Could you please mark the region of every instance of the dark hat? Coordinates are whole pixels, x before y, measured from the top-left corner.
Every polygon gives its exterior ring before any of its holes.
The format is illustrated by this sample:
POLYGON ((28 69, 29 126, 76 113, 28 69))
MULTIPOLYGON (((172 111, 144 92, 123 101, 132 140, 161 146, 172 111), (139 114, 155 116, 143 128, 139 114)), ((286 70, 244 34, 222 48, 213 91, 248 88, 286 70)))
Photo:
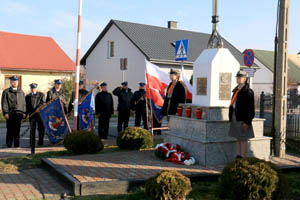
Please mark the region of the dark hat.
POLYGON ((62 80, 58 79, 53 81, 55 82, 54 83, 59 85, 62 84, 62 80))
POLYGON ((17 76, 13 76, 8 78, 12 81, 18 81, 19 80, 17 76))
POLYGON ((180 73, 179 70, 177 70, 171 69, 169 73, 170 74, 175 74, 176 75, 180 73))
POLYGON ((99 85, 102 87, 104 87, 108 85, 106 84, 108 83, 104 82, 99 85))
POLYGON ((31 89, 37 88, 38 84, 34 83, 32 83, 29 85, 31 89))
POLYGON ((120 84, 123 86, 128 86, 128 82, 126 81, 125 81, 120 84))
POLYGON ((84 85, 84 83, 81 79, 79 82, 79 85, 84 85))
POLYGON ((246 77, 247 79, 248 75, 246 72, 240 70, 240 71, 237 72, 236 77, 246 77))
POLYGON ((145 83, 143 82, 141 82, 139 83, 140 87, 144 87, 145 85, 145 83))

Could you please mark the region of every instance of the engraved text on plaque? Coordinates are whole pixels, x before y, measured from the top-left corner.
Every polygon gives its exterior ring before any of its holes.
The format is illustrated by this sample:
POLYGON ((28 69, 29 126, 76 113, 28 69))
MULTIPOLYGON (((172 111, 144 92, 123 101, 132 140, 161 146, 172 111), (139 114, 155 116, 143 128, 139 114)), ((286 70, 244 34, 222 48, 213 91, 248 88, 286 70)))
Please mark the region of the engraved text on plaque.
POLYGON ((200 77, 202 78, 197 78, 197 95, 206 96, 207 94, 207 78, 205 77, 200 77))

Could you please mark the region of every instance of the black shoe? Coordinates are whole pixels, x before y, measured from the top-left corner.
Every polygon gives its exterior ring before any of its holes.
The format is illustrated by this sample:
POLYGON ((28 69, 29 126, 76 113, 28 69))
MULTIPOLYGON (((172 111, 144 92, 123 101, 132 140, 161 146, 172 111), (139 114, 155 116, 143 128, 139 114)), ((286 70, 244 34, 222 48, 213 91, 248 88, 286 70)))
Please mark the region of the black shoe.
POLYGON ((238 155, 237 154, 236 159, 239 159, 244 158, 242 156, 238 155))

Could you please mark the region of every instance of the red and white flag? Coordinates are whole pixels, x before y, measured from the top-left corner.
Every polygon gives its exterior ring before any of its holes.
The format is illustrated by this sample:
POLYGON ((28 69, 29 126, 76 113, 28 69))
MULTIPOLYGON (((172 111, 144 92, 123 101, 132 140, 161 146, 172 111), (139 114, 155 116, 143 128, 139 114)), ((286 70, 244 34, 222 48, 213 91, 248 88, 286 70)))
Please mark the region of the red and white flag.
POLYGON ((159 67, 146 60, 145 59, 146 65, 146 94, 148 99, 150 100, 154 114, 157 118, 159 120, 163 119, 160 113, 164 102, 165 92, 166 88, 167 88, 170 81, 169 74, 160 69, 159 67))
POLYGON ((180 78, 184 85, 186 90, 186 99, 188 99, 192 100, 192 85, 191 85, 189 80, 187 78, 184 71, 184 67, 182 65, 181 74, 180 78))

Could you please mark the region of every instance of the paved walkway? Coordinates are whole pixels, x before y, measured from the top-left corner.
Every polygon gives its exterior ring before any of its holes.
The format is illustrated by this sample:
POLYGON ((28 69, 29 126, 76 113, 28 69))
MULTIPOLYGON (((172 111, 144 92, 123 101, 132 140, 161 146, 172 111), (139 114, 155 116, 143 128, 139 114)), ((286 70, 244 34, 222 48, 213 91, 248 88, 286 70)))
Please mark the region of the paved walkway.
POLYGON ((192 176, 201 173, 211 173, 209 174, 219 173, 223 166, 209 167, 209 168, 198 165, 187 166, 164 161, 158 158, 154 155, 154 151, 150 151, 140 151, 118 152, 93 155, 86 155, 55 158, 49 158, 47 159, 67 172, 80 182, 114 181, 121 180, 145 180, 152 176, 156 175, 160 171, 164 169, 172 170, 176 170, 188 176, 192 176))
POLYGON ((36 169, 31 169, 13 172, 2 174, 4 173, 0 173, 0 200, 20 200, 43 199, 60 199, 60 194, 65 193, 69 194, 70 192, 67 187, 62 184, 52 175, 47 171, 43 169, 38 168, 36 169))

